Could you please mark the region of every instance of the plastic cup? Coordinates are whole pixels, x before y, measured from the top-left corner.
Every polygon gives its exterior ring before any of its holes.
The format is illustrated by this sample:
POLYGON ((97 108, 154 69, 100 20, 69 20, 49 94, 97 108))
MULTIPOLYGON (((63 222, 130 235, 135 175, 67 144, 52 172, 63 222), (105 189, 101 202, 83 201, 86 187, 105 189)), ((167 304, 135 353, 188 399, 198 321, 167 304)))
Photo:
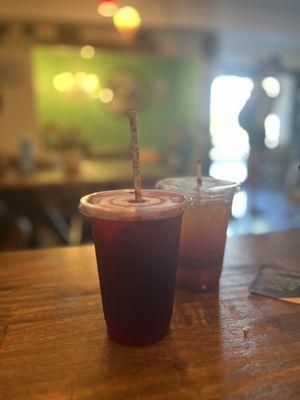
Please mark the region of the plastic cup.
POLYGON ((82 198, 79 207, 80 211, 91 218, 91 224, 96 253, 103 309, 109 335, 117 342, 127 345, 147 345, 159 341, 168 333, 172 313, 182 216, 187 200, 183 195, 169 191, 147 190, 142 190, 143 203, 135 203, 133 190, 116 190, 95 193, 82 198))
POLYGON ((233 197, 240 185, 236 183, 207 177, 203 178, 201 186, 197 188, 195 177, 185 177, 181 178, 171 178, 159 181, 156 187, 160 189, 172 190, 186 195, 189 200, 189 205, 183 217, 179 255, 179 266, 177 274, 177 285, 181 288, 186 290, 201 291, 205 290, 210 291, 218 291, 219 287, 219 280, 221 275, 226 239, 226 233, 231 210, 233 197))

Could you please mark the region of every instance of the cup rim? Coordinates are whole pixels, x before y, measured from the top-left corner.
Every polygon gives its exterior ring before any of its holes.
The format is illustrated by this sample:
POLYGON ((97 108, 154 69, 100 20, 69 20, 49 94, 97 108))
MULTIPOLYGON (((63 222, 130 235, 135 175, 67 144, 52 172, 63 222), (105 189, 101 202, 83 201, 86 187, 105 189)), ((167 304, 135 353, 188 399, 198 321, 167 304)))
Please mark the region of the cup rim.
POLYGON ((82 197, 79 204, 78 209, 82 214, 91 218, 95 218, 113 220, 125 220, 130 221, 163 219, 165 218, 174 217, 183 213, 188 203, 188 198, 184 195, 180 193, 168 190, 152 189, 142 189, 143 197, 147 199, 157 199, 156 203, 152 205, 146 201, 142 203, 134 203, 134 193, 133 189, 121 189, 119 190, 112 190, 96 192, 82 197), (114 203, 113 205, 104 202, 101 208, 99 204, 106 196, 111 198, 112 194, 124 198, 123 202, 114 203), (168 205, 160 205, 160 203, 167 201, 168 205))
POLYGON ((241 186, 240 182, 236 182, 220 179, 216 179, 212 177, 202 177, 203 181, 212 183, 216 182, 215 183, 219 185, 214 187, 212 186, 206 187, 200 186, 199 189, 196 185, 196 177, 192 176, 188 176, 184 177, 176 177, 159 180, 156 185, 157 188, 165 190, 171 190, 176 191, 187 196, 189 200, 194 202, 199 201, 220 201, 230 199, 240 190, 241 186), (188 183, 188 185, 183 185, 184 183, 188 183), (192 184, 195 182, 195 185, 192 184))

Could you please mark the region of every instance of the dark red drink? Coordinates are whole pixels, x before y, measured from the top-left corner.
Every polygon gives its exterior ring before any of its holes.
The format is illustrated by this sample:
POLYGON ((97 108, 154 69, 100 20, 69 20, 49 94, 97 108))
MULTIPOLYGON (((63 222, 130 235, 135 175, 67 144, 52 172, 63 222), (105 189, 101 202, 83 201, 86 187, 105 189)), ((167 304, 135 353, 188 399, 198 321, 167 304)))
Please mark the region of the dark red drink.
POLYGON ((99 214, 92 216, 92 230, 96 252, 103 308, 109 335, 117 342, 128 345, 145 345, 153 343, 163 338, 168 332, 172 311, 182 214, 185 201, 184 197, 176 193, 154 190, 143 190, 143 197, 146 201, 141 204, 135 204, 132 200, 132 195, 130 191, 120 191, 102 192, 108 194, 110 203, 100 202, 102 208, 98 206, 99 214), (102 212, 108 203, 109 207, 102 212))
POLYGON ((92 219, 92 227, 97 259, 104 313, 110 336, 117 341, 130 345, 143 345, 155 342, 165 336, 168 330, 172 312, 173 296, 175 283, 181 220, 181 215, 173 218, 145 221, 116 221, 92 219))

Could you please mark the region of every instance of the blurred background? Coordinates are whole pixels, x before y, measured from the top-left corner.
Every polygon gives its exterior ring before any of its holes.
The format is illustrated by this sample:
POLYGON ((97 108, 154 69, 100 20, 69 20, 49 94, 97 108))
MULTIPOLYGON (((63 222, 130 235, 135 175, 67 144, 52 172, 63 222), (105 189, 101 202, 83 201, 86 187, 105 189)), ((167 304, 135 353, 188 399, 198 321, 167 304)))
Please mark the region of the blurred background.
POLYGON ((127 109, 136 109, 138 113, 139 135, 144 187, 153 187, 158 179, 170 176, 194 175, 194 160, 201 159, 204 173, 214 177, 242 182, 242 190, 235 196, 228 236, 300 228, 300 184, 298 166, 300 155, 300 3, 296 0, 135 0, 44 0, 1 0, 0 7, 0 250, 15 249, 85 243, 90 238, 87 223, 76 210, 81 195, 94 191, 132 186, 127 109))

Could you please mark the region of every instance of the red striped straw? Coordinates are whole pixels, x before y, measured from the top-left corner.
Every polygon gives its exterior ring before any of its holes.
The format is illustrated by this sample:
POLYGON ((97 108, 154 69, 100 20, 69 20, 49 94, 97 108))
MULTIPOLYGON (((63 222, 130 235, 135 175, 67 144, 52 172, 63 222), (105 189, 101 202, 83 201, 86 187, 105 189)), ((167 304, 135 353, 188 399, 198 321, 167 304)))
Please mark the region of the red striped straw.
POLYGON ((129 121, 130 123, 131 145, 132 164, 133 168, 134 187, 135 197, 135 202, 142 202, 142 189, 141 176, 140 167, 139 152, 137 132, 137 124, 136 111, 133 110, 128 112, 129 121))
POLYGON ((197 187, 200 187, 202 183, 202 168, 200 160, 196 160, 196 179, 197 187))

